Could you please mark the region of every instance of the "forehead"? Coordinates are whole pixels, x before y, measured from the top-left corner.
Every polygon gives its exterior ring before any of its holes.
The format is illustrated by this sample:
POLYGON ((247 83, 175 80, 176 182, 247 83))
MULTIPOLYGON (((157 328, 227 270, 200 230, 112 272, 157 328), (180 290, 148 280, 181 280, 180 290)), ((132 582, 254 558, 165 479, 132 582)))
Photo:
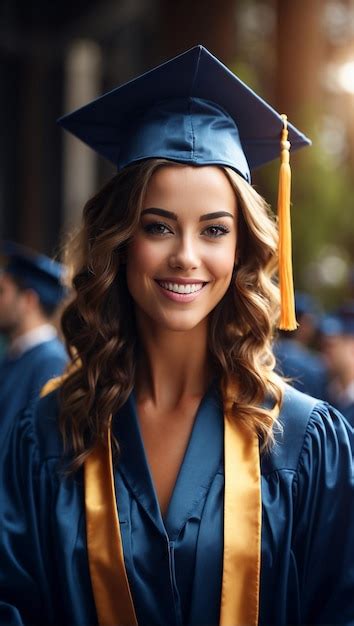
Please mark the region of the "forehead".
POLYGON ((181 165, 167 165, 159 168, 153 175, 148 184, 142 208, 152 207, 169 209, 177 213, 186 209, 204 213, 227 209, 231 214, 236 215, 237 202, 235 192, 231 184, 223 170, 215 166, 198 167, 181 165))

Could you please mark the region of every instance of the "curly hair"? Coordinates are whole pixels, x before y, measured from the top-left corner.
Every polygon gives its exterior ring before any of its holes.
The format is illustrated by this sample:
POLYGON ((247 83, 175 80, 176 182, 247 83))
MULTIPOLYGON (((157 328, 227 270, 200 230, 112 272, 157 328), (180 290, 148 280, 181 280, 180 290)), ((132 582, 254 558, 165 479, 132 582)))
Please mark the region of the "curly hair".
MULTIPOLYGON (((66 259, 71 267, 74 296, 62 315, 62 329, 72 362, 69 375, 63 381, 60 394, 60 427, 66 449, 70 447, 73 457, 73 470, 78 469, 98 441, 105 441, 111 418, 126 401, 134 386, 135 370, 139 347, 134 312, 134 304, 127 288, 125 273, 126 251, 139 224, 142 205, 148 183, 157 168, 172 164, 164 159, 152 159, 128 167, 120 172, 95 196, 84 206, 82 227, 67 245, 66 259)), ((265 408, 266 400, 278 407, 283 399, 282 381, 274 372, 275 361, 271 347, 274 326, 279 308, 278 288, 273 280, 277 258, 277 229, 266 203, 250 185, 229 168, 222 168, 234 189, 238 202, 238 237, 236 270, 227 292, 210 315, 209 351, 224 400, 225 410, 257 433, 263 447, 268 448, 273 440, 274 410, 265 408)))

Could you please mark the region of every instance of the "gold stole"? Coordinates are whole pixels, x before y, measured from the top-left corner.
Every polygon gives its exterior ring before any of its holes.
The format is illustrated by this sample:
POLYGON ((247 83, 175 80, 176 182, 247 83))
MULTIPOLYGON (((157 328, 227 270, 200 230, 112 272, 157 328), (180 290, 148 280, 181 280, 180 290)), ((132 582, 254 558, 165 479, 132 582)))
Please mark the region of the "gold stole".
MULTIPOLYGON (((261 501, 259 448, 257 437, 231 419, 225 416, 225 483, 224 506, 224 548, 220 626, 258 626, 261 535, 261 501)), ((109 435, 107 445, 96 448, 86 460, 84 466, 87 543, 90 573, 99 626, 137 626, 137 620, 126 574, 121 536, 115 491, 111 449, 109 435)))

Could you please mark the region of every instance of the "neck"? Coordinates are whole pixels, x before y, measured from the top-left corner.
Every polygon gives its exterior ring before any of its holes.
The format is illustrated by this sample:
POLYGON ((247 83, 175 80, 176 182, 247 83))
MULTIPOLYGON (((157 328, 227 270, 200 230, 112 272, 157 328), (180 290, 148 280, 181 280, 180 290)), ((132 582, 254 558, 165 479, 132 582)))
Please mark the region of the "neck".
POLYGON ((338 373, 337 378, 337 382, 342 389, 345 390, 354 380, 354 366, 352 365, 351 367, 349 366, 338 373))
POLYGON ((142 351, 137 368, 136 387, 138 400, 150 399, 156 405, 162 406, 170 409, 178 405, 183 398, 190 397, 203 397, 210 381, 210 365, 208 357, 207 334, 207 325, 206 321, 190 331, 173 331, 149 328, 148 333, 143 324, 139 324, 140 336, 142 351))
POLYGON ((29 317, 30 318, 25 319, 13 329, 9 335, 9 341, 12 342, 19 337, 45 324, 49 323, 48 321, 41 318, 34 319, 29 317))

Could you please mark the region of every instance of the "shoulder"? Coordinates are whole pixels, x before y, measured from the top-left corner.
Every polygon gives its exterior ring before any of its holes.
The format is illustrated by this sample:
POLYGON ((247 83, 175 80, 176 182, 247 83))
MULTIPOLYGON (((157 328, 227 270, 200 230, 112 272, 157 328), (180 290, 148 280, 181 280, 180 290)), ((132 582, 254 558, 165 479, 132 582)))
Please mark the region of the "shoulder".
POLYGON ((339 440, 344 446, 348 455, 350 450, 350 439, 352 434, 349 427, 342 415, 326 403, 304 394, 286 384, 284 399, 279 415, 277 432, 275 434, 275 444, 270 453, 265 454, 262 460, 262 470, 264 474, 283 469, 296 472, 310 449, 319 456, 329 448, 338 446, 339 440))
POLYGON ((39 461, 45 461, 52 458, 58 458, 63 456, 63 443, 59 425, 59 411, 60 407, 59 392, 59 388, 48 394, 35 400, 24 410, 18 422, 18 429, 17 438, 20 440, 27 440, 37 452, 39 461))
POLYGON ((31 352, 30 356, 34 358, 39 361, 46 359, 54 359, 62 361, 65 364, 68 360, 68 355, 64 346, 62 342, 57 338, 55 338, 48 341, 46 341, 33 348, 34 349, 28 352, 31 352))

